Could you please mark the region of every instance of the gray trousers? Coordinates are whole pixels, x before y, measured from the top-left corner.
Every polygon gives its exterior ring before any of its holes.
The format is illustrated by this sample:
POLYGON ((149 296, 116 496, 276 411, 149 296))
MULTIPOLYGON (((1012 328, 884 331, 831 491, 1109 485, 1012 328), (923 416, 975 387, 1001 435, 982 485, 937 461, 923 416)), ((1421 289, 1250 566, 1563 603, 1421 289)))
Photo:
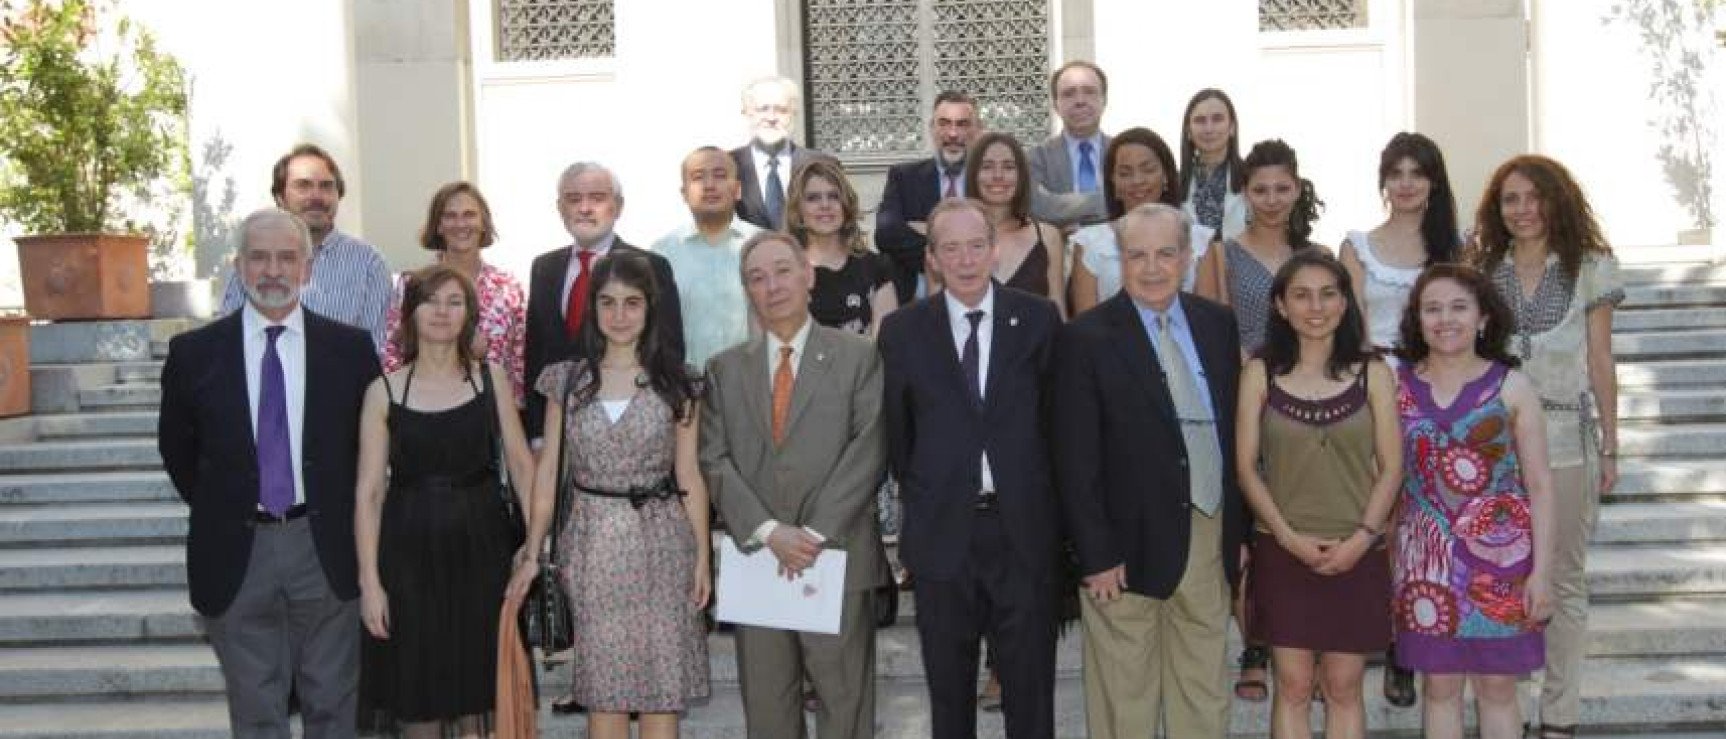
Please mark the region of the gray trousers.
POLYGON ((221 616, 204 620, 206 632, 218 659, 224 678, 233 736, 242 739, 289 739, 288 704, 290 691, 297 691, 305 739, 347 739, 355 736, 359 630, 359 602, 339 600, 327 585, 307 518, 256 527, 247 572, 232 604, 221 616))
POLYGON ((808 675, 821 702, 815 720, 818 739, 864 739, 875 734, 875 632, 872 590, 846 591, 838 635, 828 635, 737 625, 736 649, 747 734, 750 739, 795 739, 808 736, 802 705, 802 675, 808 675))

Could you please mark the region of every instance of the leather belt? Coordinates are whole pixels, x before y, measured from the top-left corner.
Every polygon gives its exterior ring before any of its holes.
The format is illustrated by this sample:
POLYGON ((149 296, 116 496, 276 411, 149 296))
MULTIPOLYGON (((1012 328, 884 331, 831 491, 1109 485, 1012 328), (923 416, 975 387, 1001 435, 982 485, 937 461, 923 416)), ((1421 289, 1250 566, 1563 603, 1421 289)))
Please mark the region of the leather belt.
POLYGON ((996 492, 992 491, 980 491, 977 495, 974 502, 974 510, 978 512, 993 512, 997 510, 998 502, 998 496, 996 492))
POLYGON ((255 512, 253 522, 259 524, 283 524, 303 517, 308 513, 307 504, 301 503, 288 508, 280 517, 260 509, 255 512))

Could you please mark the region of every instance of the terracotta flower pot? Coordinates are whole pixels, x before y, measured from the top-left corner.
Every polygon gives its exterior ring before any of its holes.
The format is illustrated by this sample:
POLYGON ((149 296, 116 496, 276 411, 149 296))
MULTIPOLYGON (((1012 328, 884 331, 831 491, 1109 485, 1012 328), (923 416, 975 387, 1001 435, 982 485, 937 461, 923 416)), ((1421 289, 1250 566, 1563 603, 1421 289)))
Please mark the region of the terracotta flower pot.
POLYGON ((78 320, 132 318, 149 318, 151 313, 148 272, 148 239, 141 236, 101 234, 61 234, 16 237, 26 309, 32 318, 51 320, 78 320))
POLYGON ((29 368, 30 319, 23 317, 0 317, 0 418, 25 414, 31 412, 31 378, 29 368))

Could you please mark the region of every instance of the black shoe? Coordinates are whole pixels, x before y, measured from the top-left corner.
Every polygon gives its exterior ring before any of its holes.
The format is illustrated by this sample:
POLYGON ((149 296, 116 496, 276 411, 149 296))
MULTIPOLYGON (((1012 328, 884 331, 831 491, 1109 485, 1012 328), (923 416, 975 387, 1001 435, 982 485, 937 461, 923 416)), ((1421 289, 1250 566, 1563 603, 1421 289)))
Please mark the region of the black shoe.
POLYGON ((1417 699, 1413 672, 1400 667, 1396 664, 1394 645, 1386 651, 1382 688, 1383 694, 1387 702, 1398 708, 1412 707, 1417 699))
POLYGON ((550 707, 553 714, 560 715, 582 714, 586 712, 586 708, 574 700, 569 698, 564 698, 551 703, 550 707))

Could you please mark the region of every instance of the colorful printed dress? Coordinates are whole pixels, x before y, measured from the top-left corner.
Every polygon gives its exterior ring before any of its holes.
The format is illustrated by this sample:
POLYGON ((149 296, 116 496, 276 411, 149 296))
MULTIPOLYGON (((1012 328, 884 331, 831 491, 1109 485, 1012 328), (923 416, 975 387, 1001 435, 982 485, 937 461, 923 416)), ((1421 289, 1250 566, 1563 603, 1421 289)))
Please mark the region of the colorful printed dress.
POLYGON ((1510 413, 1500 393, 1509 368, 1496 363, 1480 377, 1466 384, 1448 408, 1436 406, 1429 386, 1408 367, 1399 370, 1398 406, 1405 443, 1401 517, 1397 526, 1398 555, 1394 567, 1393 603, 1398 662, 1405 668, 1432 673, 1523 674, 1542 666, 1544 646, 1540 625, 1526 620, 1523 586, 1533 567, 1532 520, 1513 437, 1510 413))

